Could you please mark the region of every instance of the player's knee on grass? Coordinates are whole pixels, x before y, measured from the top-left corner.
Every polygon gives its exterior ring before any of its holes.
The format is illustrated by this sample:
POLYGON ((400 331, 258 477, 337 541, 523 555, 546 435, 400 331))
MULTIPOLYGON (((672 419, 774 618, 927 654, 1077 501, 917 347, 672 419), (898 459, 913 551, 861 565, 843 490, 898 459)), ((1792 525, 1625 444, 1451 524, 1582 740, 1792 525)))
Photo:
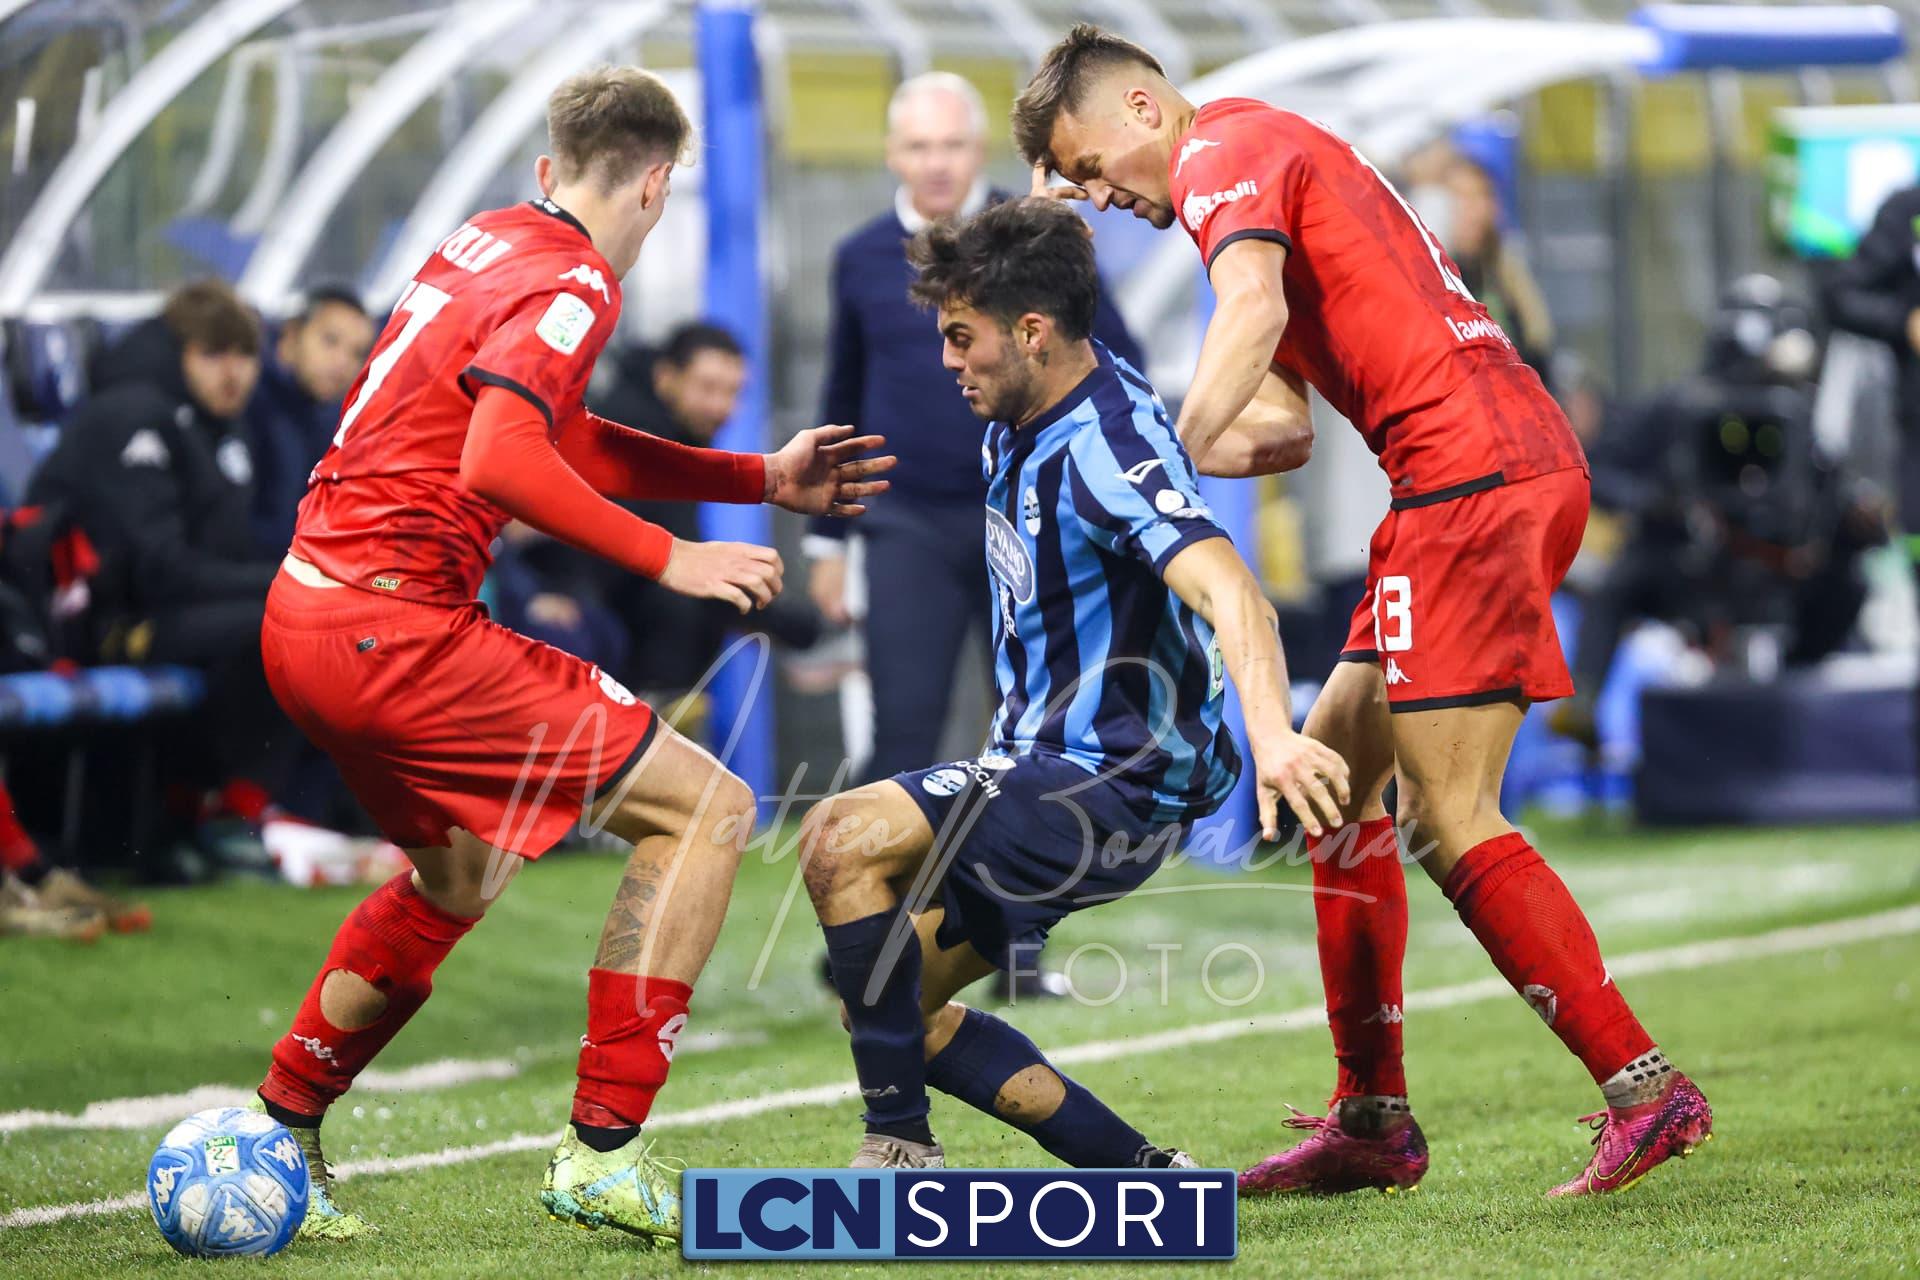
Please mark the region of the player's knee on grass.
POLYGON ((1059 1108, 1066 1098, 1066 1085, 1058 1074, 1043 1064, 1034 1064, 1023 1069, 1001 1085, 994 1099, 994 1110, 999 1116, 1020 1127, 1029 1127, 1050 1118, 1059 1108))
POLYGON ((814 804, 804 816, 801 843, 803 878, 812 902, 818 909, 848 889, 887 879, 887 872, 879 859, 863 856, 859 834, 868 824, 868 817, 858 802, 836 795, 814 804))

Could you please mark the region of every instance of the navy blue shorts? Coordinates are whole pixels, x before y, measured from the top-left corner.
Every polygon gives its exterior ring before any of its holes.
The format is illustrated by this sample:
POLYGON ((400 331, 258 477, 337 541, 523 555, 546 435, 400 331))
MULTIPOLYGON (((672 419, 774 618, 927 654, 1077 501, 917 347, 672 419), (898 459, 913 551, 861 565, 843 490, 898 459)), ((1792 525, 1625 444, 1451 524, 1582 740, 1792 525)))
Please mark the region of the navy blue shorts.
POLYGON ((1070 913, 1122 897, 1142 884, 1186 838, 1189 824, 1143 819, 1121 783, 1099 779, 1074 763, 1050 755, 988 755, 893 776, 924 812, 936 836, 928 876, 913 893, 915 911, 941 904, 946 913, 935 937, 943 951, 964 941, 999 968, 1030 967, 1050 928, 1070 913))

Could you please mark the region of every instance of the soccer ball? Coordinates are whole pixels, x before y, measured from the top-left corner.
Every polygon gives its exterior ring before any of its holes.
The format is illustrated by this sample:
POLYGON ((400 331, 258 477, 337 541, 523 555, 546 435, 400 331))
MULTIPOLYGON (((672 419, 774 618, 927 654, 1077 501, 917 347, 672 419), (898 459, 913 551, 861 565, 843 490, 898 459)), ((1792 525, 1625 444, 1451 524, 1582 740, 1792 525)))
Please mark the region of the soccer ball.
POLYGON ((266 1115, 239 1107, 204 1110, 183 1120, 164 1136, 146 1172, 149 1207, 162 1234, 174 1249, 187 1256, 266 1255, 278 1252, 290 1242, 305 1216, 309 1197, 309 1171, 303 1152, 286 1128, 266 1115))

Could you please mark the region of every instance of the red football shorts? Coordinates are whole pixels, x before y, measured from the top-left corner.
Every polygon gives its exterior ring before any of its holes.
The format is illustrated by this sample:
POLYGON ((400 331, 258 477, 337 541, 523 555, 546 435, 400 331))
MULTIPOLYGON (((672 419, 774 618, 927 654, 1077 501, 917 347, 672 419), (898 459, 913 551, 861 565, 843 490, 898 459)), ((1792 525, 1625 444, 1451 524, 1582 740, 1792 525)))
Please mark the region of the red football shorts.
POLYGON ((382 597, 351 587, 313 587, 281 571, 269 592, 262 633, 263 660, 269 685, 288 716, 334 760, 350 787, 390 841, 407 848, 444 846, 451 828, 461 828, 507 852, 535 858, 569 834, 597 789, 612 786, 637 762, 657 730, 654 712, 611 677, 582 660, 493 623, 479 605, 444 607, 382 597))
POLYGON ((1472 489, 1458 496, 1426 495, 1415 504, 1391 511, 1372 536, 1366 593, 1354 613, 1341 660, 1377 663, 1383 670, 1392 711, 1403 712, 1516 700, 1548 700, 1569 696, 1574 689, 1552 614, 1551 597, 1578 552, 1589 508, 1589 479, 1585 468, 1570 468, 1512 483, 1472 489))

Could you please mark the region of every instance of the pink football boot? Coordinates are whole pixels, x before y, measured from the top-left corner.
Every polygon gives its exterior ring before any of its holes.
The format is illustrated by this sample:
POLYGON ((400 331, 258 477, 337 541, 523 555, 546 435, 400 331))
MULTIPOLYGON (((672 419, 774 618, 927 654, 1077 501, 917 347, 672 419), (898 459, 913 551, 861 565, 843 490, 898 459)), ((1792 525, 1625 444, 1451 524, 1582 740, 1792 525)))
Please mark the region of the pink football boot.
POLYGON ((1338 1104, 1325 1117, 1309 1116, 1288 1105, 1294 1114, 1283 1122, 1287 1127, 1311 1131, 1312 1135, 1293 1148, 1268 1157, 1239 1175, 1238 1186, 1241 1196, 1284 1193, 1335 1194, 1371 1188, 1390 1194, 1414 1190, 1429 1166, 1428 1151, 1422 1130, 1409 1114, 1375 1136, 1359 1136, 1343 1129, 1338 1104))
POLYGON ((1596 1149, 1583 1174, 1547 1192, 1553 1197, 1614 1193, 1630 1188, 1656 1166, 1675 1156, 1684 1158, 1712 1136, 1712 1111, 1706 1098, 1687 1077, 1676 1071, 1660 1097, 1650 1102, 1626 1108, 1612 1108, 1581 1118, 1597 1131, 1593 1141, 1596 1149))

